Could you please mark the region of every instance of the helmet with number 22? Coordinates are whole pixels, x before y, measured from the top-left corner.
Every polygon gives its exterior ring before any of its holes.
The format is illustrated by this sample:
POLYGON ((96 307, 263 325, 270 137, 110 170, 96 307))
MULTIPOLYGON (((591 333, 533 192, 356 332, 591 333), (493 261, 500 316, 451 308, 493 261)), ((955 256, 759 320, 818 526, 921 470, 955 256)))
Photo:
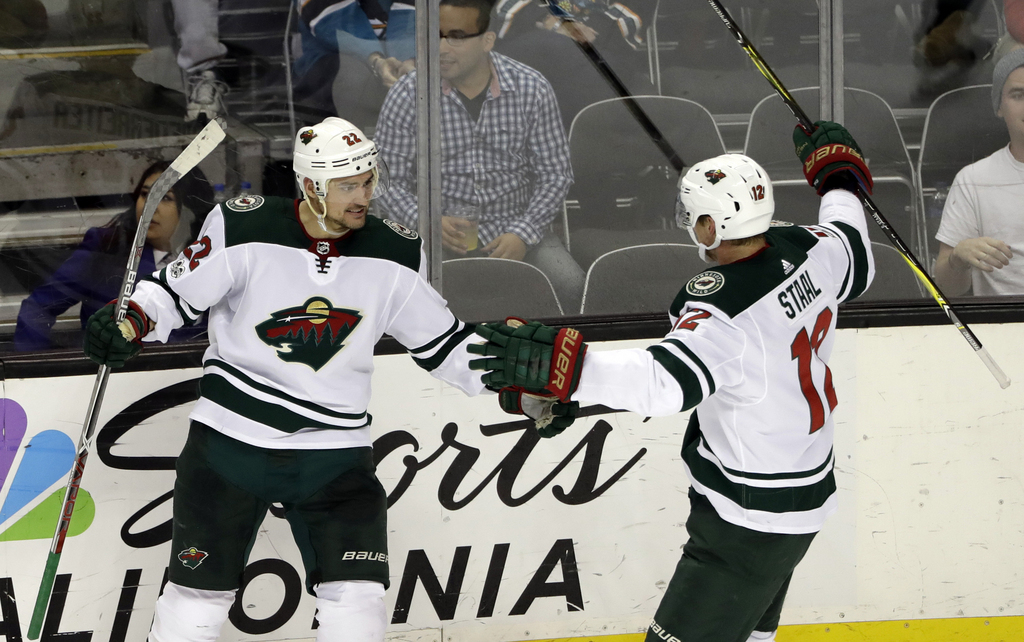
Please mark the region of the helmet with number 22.
POLYGON ((293 169, 301 192, 305 195, 304 178, 312 181, 315 194, 321 202, 321 211, 325 211, 323 204, 327 197, 330 180, 355 176, 369 171, 373 171, 374 189, 371 198, 376 198, 386 191, 388 184, 387 167, 379 157, 379 151, 375 143, 364 135, 362 131, 350 122, 336 117, 329 117, 320 123, 300 129, 294 141, 293 169))

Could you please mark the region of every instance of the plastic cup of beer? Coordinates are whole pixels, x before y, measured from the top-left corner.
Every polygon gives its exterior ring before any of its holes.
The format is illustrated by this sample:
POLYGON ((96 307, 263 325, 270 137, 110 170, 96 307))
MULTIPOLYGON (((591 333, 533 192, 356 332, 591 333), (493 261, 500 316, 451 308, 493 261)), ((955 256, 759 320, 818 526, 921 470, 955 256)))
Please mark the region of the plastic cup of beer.
POLYGON ((472 251, 477 249, 479 245, 479 239, 478 230, 480 215, 480 207, 472 204, 460 204, 451 207, 447 210, 446 215, 467 221, 469 225, 460 226, 461 231, 465 234, 464 243, 465 241, 467 251, 472 251))

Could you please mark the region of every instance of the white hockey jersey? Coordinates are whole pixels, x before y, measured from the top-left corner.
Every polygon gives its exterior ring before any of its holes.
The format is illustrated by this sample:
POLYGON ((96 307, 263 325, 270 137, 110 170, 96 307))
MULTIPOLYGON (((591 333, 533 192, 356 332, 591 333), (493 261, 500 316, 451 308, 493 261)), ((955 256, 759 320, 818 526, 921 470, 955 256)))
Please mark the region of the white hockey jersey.
POLYGON ((197 239, 177 260, 140 283, 132 298, 157 324, 145 341, 165 341, 171 330, 196 320, 209 309, 209 340, 199 398, 189 417, 241 441, 265 448, 322 449, 371 446, 367 408, 370 397, 374 345, 387 332, 407 348, 418 364, 433 375, 474 396, 484 389, 479 372, 469 371, 465 344, 477 340, 470 327, 456 319, 424 277, 424 258, 419 235, 396 223, 367 216, 365 226, 333 241, 308 237, 298 217, 298 201, 274 197, 248 196, 229 201, 211 211, 197 239))
POLYGON ((822 198, 817 226, 773 226, 766 234, 768 247, 746 260, 709 269, 691 279, 673 302, 670 312, 672 331, 659 343, 645 350, 588 351, 574 401, 602 404, 651 416, 662 416, 693 408, 681 455, 695 489, 706 496, 724 520, 757 531, 792 534, 817 532, 835 508, 835 493, 832 413, 838 402, 827 363, 833 347, 838 304, 863 294, 873 278, 874 268, 862 205, 853 193, 836 188, 822 198))

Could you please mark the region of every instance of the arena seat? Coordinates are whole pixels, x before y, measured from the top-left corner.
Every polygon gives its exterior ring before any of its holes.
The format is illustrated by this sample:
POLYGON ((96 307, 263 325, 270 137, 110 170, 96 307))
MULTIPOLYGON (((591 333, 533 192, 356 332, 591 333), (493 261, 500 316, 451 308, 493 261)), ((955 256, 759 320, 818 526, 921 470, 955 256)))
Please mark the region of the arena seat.
POLYGON ((482 257, 472 257, 447 260, 442 262, 442 290, 450 309, 458 318, 468 322, 497 321, 513 315, 529 319, 555 318, 563 314, 561 305, 549 279, 541 270, 527 263, 505 259, 482 257))
POLYGON ((580 314, 621 314, 667 312, 677 294, 691 277, 704 270, 707 266, 699 257, 696 246, 673 243, 657 243, 615 249, 599 257, 588 270, 580 314))

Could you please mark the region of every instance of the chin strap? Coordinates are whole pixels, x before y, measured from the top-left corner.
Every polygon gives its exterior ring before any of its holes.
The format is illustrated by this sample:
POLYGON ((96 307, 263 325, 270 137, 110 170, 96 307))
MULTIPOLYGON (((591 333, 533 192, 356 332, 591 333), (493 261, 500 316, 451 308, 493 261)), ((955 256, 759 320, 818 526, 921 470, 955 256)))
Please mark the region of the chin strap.
POLYGON ((706 252, 715 249, 720 246, 722 239, 721 237, 716 235, 715 242, 710 246, 702 244, 698 239, 694 228, 687 228, 687 229, 691 238, 698 249, 699 256, 702 261, 706 263, 714 263, 714 261, 708 258, 706 252))
POLYGON ((329 232, 326 226, 325 220, 326 218, 326 208, 327 206, 325 200, 317 194, 317 202, 319 203, 321 211, 317 212, 317 208, 313 207, 310 208, 315 216, 318 224, 324 232, 329 232))
POLYGON ((317 208, 312 205, 312 200, 307 197, 310 209, 314 215, 320 228, 325 232, 330 233, 326 226, 326 221, 325 223, 327 206, 326 202, 327 192, 329 188, 329 183, 325 183, 324 195, 322 197, 314 188, 314 194, 321 210, 318 212, 317 208))

